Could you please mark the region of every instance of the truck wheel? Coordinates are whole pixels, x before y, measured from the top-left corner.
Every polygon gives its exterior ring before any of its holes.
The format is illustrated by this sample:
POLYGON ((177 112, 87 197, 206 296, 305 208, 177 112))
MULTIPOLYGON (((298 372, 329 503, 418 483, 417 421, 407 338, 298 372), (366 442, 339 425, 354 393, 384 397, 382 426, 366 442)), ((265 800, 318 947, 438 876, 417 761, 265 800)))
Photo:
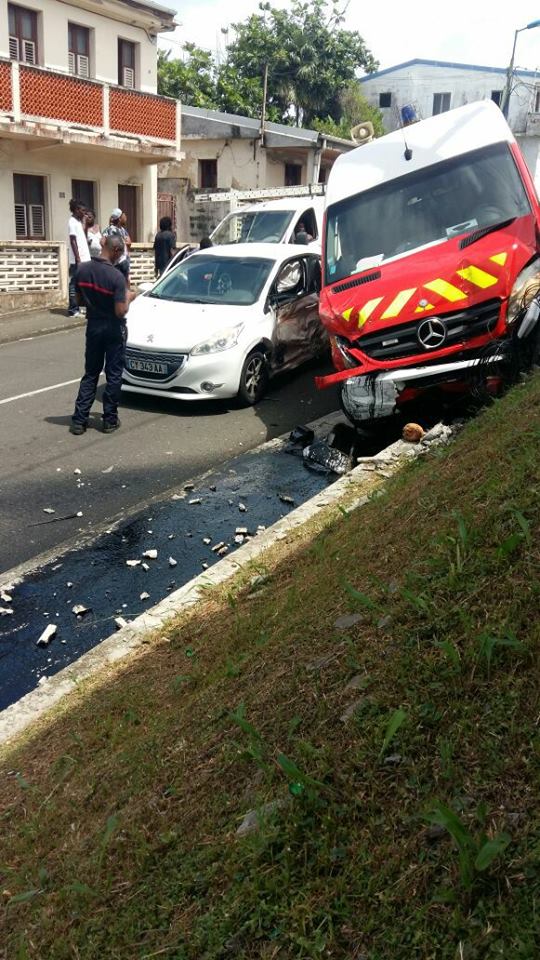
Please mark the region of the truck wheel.
POLYGON ((254 405, 265 395, 269 381, 269 374, 267 360, 265 354, 259 349, 255 349, 249 354, 244 362, 241 374, 238 397, 242 404, 250 406, 254 405))

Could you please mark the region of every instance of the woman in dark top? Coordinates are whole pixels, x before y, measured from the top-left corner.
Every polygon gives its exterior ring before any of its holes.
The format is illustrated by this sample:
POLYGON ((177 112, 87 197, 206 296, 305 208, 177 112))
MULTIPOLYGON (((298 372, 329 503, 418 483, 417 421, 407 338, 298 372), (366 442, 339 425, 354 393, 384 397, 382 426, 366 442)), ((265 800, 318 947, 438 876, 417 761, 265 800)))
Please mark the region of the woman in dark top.
POLYGON ((155 267, 156 276, 160 276, 163 273, 176 251, 176 236, 172 229, 172 222, 170 217, 163 217, 160 221, 160 229, 155 236, 154 245, 155 267))

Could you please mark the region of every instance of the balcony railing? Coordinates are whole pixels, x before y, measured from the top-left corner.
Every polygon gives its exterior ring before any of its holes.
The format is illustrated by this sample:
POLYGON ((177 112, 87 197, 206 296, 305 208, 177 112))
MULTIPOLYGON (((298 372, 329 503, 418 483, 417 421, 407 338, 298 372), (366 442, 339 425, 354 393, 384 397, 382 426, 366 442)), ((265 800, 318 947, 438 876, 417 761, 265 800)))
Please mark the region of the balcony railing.
POLYGON ((12 61, 0 60, 0 115, 7 114, 17 123, 25 122, 50 123, 60 126, 82 129, 108 137, 114 135, 133 137, 155 144, 180 149, 180 115, 178 101, 156 95, 117 87, 107 84, 12 61))

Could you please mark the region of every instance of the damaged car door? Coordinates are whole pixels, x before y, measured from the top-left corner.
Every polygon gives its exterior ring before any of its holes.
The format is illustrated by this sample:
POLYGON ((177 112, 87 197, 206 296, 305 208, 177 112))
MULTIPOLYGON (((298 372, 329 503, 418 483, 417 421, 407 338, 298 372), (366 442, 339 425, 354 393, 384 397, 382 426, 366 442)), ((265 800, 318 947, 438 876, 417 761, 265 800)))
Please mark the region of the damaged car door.
POLYGON ((321 284, 320 258, 312 253, 304 256, 298 256, 286 262, 278 273, 271 296, 271 301, 276 317, 274 336, 272 363, 274 371, 292 369, 309 359, 323 355, 328 346, 328 336, 319 319, 319 296, 321 284))

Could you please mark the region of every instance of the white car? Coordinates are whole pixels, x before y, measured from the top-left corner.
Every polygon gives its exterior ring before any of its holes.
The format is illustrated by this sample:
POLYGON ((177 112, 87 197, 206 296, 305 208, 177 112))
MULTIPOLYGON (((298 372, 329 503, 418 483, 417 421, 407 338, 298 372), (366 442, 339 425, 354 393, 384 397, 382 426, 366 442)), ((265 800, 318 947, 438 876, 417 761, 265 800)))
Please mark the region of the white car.
POLYGON ((320 256, 305 245, 251 244, 209 248, 189 256, 131 304, 128 316, 128 334, 123 390, 181 400, 215 399, 237 397, 246 404, 255 404, 264 395, 271 374, 298 366, 306 360, 323 354, 327 349, 327 335, 319 320, 320 256))

